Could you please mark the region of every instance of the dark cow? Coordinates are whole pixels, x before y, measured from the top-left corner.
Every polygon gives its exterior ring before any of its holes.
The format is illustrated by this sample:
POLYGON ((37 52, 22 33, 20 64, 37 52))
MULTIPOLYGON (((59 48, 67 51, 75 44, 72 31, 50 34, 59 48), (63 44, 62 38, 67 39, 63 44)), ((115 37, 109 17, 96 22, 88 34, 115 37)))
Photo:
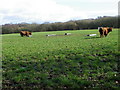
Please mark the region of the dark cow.
POLYGON ((100 33, 100 37, 104 37, 105 35, 105 38, 108 34, 108 33, 112 31, 112 27, 101 27, 99 28, 98 28, 100 33))
POLYGON ((30 37, 32 36, 32 33, 28 31, 21 31, 20 33, 21 37, 25 36, 30 37))

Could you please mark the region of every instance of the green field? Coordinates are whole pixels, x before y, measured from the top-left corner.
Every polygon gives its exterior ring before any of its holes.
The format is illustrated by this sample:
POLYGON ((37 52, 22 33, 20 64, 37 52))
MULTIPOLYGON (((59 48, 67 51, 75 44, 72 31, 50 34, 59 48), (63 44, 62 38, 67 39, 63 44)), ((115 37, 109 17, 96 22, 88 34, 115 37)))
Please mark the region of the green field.
POLYGON ((99 35, 98 30, 83 30, 65 31, 43 32, 34 32, 32 37, 20 37, 19 33, 15 34, 8 34, 2 35, 2 55, 3 81, 3 89, 6 88, 21 88, 25 89, 26 88, 31 89, 35 88, 44 89, 58 89, 79 88, 83 89, 84 88, 118 88, 120 84, 120 78, 118 74, 118 57, 120 54, 118 51, 118 31, 119 30, 115 29, 105 38, 99 38, 99 35), (52 36, 48 37, 44 36, 47 34, 56 34, 60 36, 52 36), (84 36, 88 34, 97 34, 97 36, 90 37, 86 36, 84 36), (73 35, 66 36, 63 34, 67 32, 72 34, 73 35))

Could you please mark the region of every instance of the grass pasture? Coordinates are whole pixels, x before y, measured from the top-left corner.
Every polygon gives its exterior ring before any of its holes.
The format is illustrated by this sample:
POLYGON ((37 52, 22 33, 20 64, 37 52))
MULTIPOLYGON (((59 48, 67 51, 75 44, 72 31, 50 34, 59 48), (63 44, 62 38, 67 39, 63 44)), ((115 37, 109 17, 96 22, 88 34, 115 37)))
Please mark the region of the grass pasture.
POLYGON ((86 30, 64 31, 42 32, 35 32, 33 33, 33 37, 22 37, 21 38, 19 34, 8 34, 2 35, 2 55, 3 81, 3 89, 6 88, 23 88, 23 89, 27 88, 52 89, 59 88, 63 89, 74 88, 111 88, 118 88, 120 84, 120 78, 118 74, 118 57, 120 54, 118 51, 118 31, 119 30, 115 29, 105 38, 99 38, 99 35, 98 30, 86 30), (60 36, 52 36, 48 37, 44 36, 47 34, 56 34, 60 36), (89 37, 84 35, 90 34, 94 34, 94 33, 98 35, 97 36, 89 37), (73 35, 66 36, 63 34, 67 32, 72 34, 73 35))

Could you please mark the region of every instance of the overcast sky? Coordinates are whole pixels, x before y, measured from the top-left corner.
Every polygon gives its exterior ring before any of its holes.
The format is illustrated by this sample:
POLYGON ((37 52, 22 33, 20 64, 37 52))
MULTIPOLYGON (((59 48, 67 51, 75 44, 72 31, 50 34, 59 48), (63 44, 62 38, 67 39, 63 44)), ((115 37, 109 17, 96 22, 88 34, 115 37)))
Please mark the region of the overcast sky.
POLYGON ((99 16, 117 16, 118 14, 118 1, 120 0, 0 0, 0 24, 11 23, 22 23, 20 22, 34 23, 53 22, 64 22, 70 20, 77 20, 91 18, 95 18, 99 16))

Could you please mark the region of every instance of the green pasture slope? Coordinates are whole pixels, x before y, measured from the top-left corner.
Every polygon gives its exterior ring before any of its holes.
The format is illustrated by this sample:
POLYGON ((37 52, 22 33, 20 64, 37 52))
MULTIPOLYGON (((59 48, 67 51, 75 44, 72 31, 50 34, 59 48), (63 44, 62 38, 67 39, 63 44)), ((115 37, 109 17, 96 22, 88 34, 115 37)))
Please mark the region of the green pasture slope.
POLYGON ((98 30, 83 30, 67 31, 41 32, 37 32, 33 33, 33 37, 20 37, 19 33, 15 34, 8 34, 2 35, 2 55, 3 81, 3 89, 6 88, 10 89, 11 88, 19 88, 26 89, 24 88, 31 89, 35 88, 44 89, 55 89, 59 88, 63 89, 74 88, 105 88, 109 89, 114 88, 118 88, 120 84, 120 78, 118 74, 118 57, 120 54, 118 51, 118 31, 119 30, 115 29, 105 38, 99 38, 99 35, 98 30), (48 37, 44 36, 47 34, 56 34, 60 36, 52 36, 48 37), (86 36, 84 36, 88 34, 97 34, 97 36, 90 37, 86 36), (66 36, 63 34, 67 32, 72 34, 73 35, 66 36))

